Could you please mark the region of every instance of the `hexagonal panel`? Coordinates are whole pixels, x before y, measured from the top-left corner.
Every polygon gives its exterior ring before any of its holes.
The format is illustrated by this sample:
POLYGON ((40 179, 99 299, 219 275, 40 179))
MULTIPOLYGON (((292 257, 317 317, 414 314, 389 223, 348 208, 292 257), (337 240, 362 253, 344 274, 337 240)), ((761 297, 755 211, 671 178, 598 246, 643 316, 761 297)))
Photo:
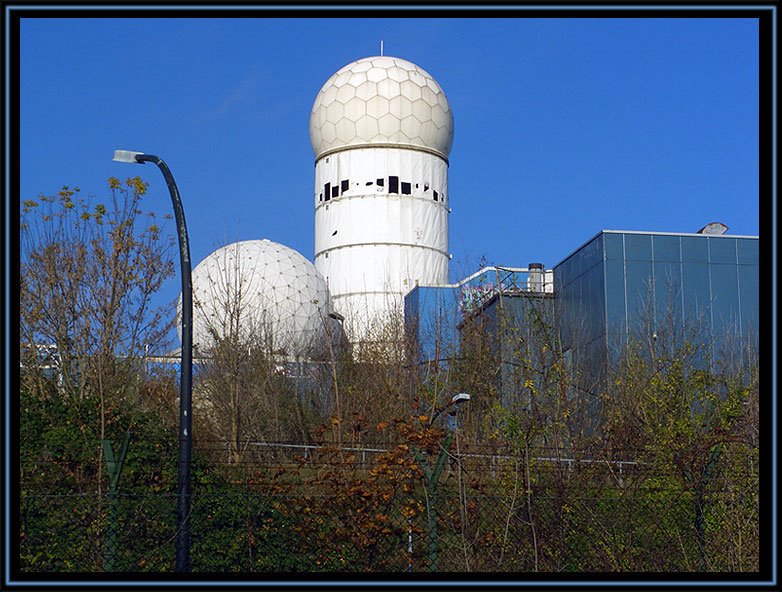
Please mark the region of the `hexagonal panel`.
POLYGON ((392 99, 400 94, 400 84, 396 81, 389 78, 385 78, 377 83, 377 90, 378 94, 388 99, 392 99))
POLYGON ((432 116, 432 109, 427 103, 422 100, 417 100, 412 103, 412 116, 420 122, 422 123, 431 120, 432 116))
POLYGON ((402 96, 396 96, 389 101, 389 112, 401 119, 409 117, 413 114, 413 102, 402 96))
POLYGON ((378 123, 379 133, 388 138, 392 138, 399 132, 401 125, 400 119, 394 115, 390 113, 379 118, 378 123))
POLYGON ((367 100, 377 95, 377 87, 376 83, 367 81, 356 87, 356 97, 367 100))
POLYGON ((371 60, 359 60, 355 62, 349 67, 352 72, 365 72, 369 70, 372 66, 371 60))
POLYGON ((387 73, 385 68, 379 67, 375 67, 367 71, 367 76, 368 80, 376 83, 387 78, 387 73))
POLYGON ((335 124, 327 121, 321 126, 320 133, 322 140, 330 145, 336 138, 336 133, 335 124))
POLYGON ((365 115, 356 122, 356 136, 364 140, 370 140, 376 136, 379 132, 378 125, 378 120, 374 117, 370 115, 365 115))
POLYGON ((354 121, 366 114, 366 101, 365 101, 357 97, 352 99, 345 104, 344 116, 354 121))
POLYGON ((336 100, 342 103, 345 103, 349 100, 355 96, 355 87, 349 84, 345 84, 344 86, 339 87, 337 91, 336 100))
POLYGON ((328 121, 329 121, 328 116, 328 112, 326 108, 323 108, 318 111, 318 120, 317 122, 319 126, 321 126, 328 121))
POLYGON ((389 112, 389 101, 387 98, 376 95, 367 100, 367 113, 378 119, 389 112))
POLYGON ((356 131, 355 122, 349 119, 344 118, 336 123, 336 135, 338 139, 347 142, 356 137, 356 131))
POLYGON ((328 121, 334 122, 338 121, 344 117, 344 104, 340 102, 336 101, 328 105, 326 109, 327 117, 328 121))
POLYGON ((397 67, 387 69, 387 75, 389 79, 399 82, 406 80, 409 80, 409 75, 407 70, 397 67))
POLYGON ((443 146, 449 153, 451 148, 453 140, 453 134, 454 132, 453 127, 450 126, 446 127, 438 128, 436 136, 436 144, 439 146, 443 146))
POLYGON ((438 135, 438 129, 431 120, 429 120, 422 123, 421 126, 420 137, 425 144, 427 145, 436 143, 438 135))
POLYGON ((410 100, 415 100, 421 98, 421 87, 412 80, 400 82, 400 94, 406 98, 410 100))
POLYGON ((338 88, 335 86, 330 86, 325 89, 321 98, 321 105, 327 105, 335 100, 337 94, 338 88))
POLYGON ((401 122, 401 130, 408 138, 413 139, 419 137, 421 128, 421 123, 413 117, 403 119, 401 122))
POLYGON ((394 58, 394 63, 398 68, 402 70, 409 71, 418 70, 419 67, 412 63, 405 60, 398 58, 394 58))
POLYGON ((436 94, 427 86, 421 88, 422 98, 430 107, 438 104, 438 98, 436 94))
POLYGON ((426 77, 418 70, 414 70, 409 72, 410 79, 417 87, 421 88, 426 87, 426 77))
POLYGON ((439 86, 436 81, 432 78, 426 78, 426 83, 427 87, 437 94, 441 92, 441 90, 439 86))
POLYGON ((330 82, 330 84, 339 88, 347 84, 352 74, 351 70, 346 70, 339 73, 333 76, 333 78, 330 82))
POLYGON ((367 81, 366 72, 352 72, 348 82, 351 86, 357 87, 367 81))
POLYGON ((387 56, 371 57, 370 61, 373 67, 381 69, 387 69, 395 66, 394 59, 387 56))
POLYGON ((438 128, 445 127, 443 126, 451 125, 451 116, 443 110, 442 105, 439 104, 431 108, 431 116, 432 120, 438 128))

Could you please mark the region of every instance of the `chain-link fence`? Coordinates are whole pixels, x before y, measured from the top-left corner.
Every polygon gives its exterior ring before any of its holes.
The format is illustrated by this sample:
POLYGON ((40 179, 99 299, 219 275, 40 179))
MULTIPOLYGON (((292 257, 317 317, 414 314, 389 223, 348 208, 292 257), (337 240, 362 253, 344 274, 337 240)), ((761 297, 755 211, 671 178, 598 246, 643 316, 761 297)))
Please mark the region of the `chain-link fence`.
MULTIPOLYGON (((757 571, 759 562, 758 496, 754 480, 741 483, 717 479, 700 491, 685 487, 674 479, 624 467, 619 479, 616 465, 585 471, 566 461, 534 463, 532 472, 518 472, 519 462, 508 457, 451 457, 436 490, 419 474, 401 480, 394 477, 402 468, 382 465, 376 458, 350 456, 350 467, 302 462, 295 473, 279 467, 247 465, 198 471, 194 476, 191 503, 191 570, 198 572, 607 572, 648 572, 757 571)), ((120 487, 118 494, 41 494, 23 488, 20 500, 21 565, 24 571, 89 572, 173 571, 177 523, 174 484, 156 483, 154 487, 120 487)))

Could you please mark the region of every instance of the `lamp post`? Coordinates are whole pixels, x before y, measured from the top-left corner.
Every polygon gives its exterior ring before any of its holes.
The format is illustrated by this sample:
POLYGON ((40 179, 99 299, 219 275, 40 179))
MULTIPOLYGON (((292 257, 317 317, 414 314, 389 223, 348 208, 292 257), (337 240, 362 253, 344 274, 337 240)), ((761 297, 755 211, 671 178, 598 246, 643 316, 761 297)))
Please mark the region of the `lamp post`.
POLYGON ((450 448, 453 437, 453 433, 457 428, 456 415, 460 406, 471 399, 470 394, 460 393, 452 397, 448 403, 436 410, 431 419, 429 425, 432 425, 434 421, 442 412, 451 407, 455 407, 453 414, 453 421, 449 421, 444 441, 433 469, 429 466, 420 450, 415 449, 415 455, 425 475, 427 484, 429 509, 428 516, 429 562, 429 571, 433 572, 437 571, 436 519, 436 508, 437 492, 440 475, 444 467, 450 448))
POLYGON ((155 155, 123 150, 115 150, 113 161, 138 164, 153 163, 160 169, 168 186, 175 214, 180 254, 182 290, 182 328, 179 433, 178 483, 177 492, 177 532, 175 570, 179 572, 190 572, 190 566, 190 474, 192 439, 191 426, 192 390, 192 289, 190 251, 184 213, 179 192, 169 168, 161 158, 155 155))

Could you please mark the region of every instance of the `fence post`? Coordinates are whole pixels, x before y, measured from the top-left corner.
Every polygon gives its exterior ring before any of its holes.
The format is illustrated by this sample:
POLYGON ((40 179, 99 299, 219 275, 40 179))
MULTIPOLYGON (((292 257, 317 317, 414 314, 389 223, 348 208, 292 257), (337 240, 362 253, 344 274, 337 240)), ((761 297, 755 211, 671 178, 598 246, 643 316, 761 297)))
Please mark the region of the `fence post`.
POLYGON ((426 476, 427 490, 429 554, 429 572, 437 572, 436 514, 437 492, 438 481, 448 455, 453 436, 453 431, 448 431, 446 435, 439 455, 435 465, 434 469, 430 469, 425 459, 419 450, 415 449, 415 456, 426 476))
POLYGON ((117 521, 118 513, 116 504, 119 480, 128 447, 130 433, 126 432, 123 436, 117 456, 115 457, 109 440, 105 439, 101 442, 109 476, 109 489, 108 493, 109 507, 108 525, 106 531, 106 536, 104 566, 104 571, 116 571, 117 544, 117 521))
POLYGON ((413 572, 413 557, 412 534, 412 517, 408 516, 408 568, 407 572, 413 572))

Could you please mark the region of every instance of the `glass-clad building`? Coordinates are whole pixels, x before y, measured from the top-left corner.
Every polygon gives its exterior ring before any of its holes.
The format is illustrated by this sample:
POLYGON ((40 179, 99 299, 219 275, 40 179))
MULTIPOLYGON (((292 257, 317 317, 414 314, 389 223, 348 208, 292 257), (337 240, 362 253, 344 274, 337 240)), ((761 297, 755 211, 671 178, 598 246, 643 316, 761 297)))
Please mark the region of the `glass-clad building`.
MULTIPOLYGON (((541 377, 545 375, 547 366, 551 361, 551 353, 546 354, 546 345, 552 338, 551 330, 554 325, 553 310, 554 296, 553 292, 535 291, 506 291, 496 293, 479 309, 463 322, 462 327, 467 327, 470 322, 479 335, 485 335, 493 341, 492 348, 499 371, 495 375, 501 405, 507 409, 522 410, 529 408, 529 400, 521 398, 522 393, 529 397, 530 381, 536 390, 541 390, 541 377)), ((465 345, 470 345, 470 332, 468 328, 462 335, 465 345)))
POLYGON ((514 348, 520 343, 535 345, 537 339, 528 332, 550 327, 561 342, 565 365, 570 368, 579 390, 596 394, 630 341, 654 340, 654 348, 696 346, 690 362, 717 370, 722 364, 746 365, 748 353, 757 350, 759 323, 759 237, 716 234, 624 231, 602 230, 549 271, 517 268, 485 268, 456 284, 440 286, 417 286, 405 296, 405 323, 417 349, 418 363, 446 361, 473 344, 464 342, 466 322, 479 323, 494 345, 503 404, 523 405, 514 395, 522 391, 518 357, 531 358, 514 348))
POLYGON ((407 334, 416 344, 419 350, 416 355, 419 362, 432 361, 445 361, 456 354, 460 347, 460 326, 465 318, 483 313, 484 309, 490 309, 490 301, 499 295, 512 295, 539 293, 551 295, 553 291, 551 271, 544 270, 542 264, 531 264, 530 268, 486 267, 456 283, 436 286, 416 286, 404 296, 405 327, 407 334))
POLYGON ((722 235, 660 233, 603 230, 554 267, 554 281, 557 306, 556 314, 564 347, 593 365, 605 366, 629 339, 677 333, 680 340, 693 340, 707 345, 712 363, 717 363, 727 353, 739 353, 747 343, 757 343, 759 296, 759 246, 757 237, 722 235))

